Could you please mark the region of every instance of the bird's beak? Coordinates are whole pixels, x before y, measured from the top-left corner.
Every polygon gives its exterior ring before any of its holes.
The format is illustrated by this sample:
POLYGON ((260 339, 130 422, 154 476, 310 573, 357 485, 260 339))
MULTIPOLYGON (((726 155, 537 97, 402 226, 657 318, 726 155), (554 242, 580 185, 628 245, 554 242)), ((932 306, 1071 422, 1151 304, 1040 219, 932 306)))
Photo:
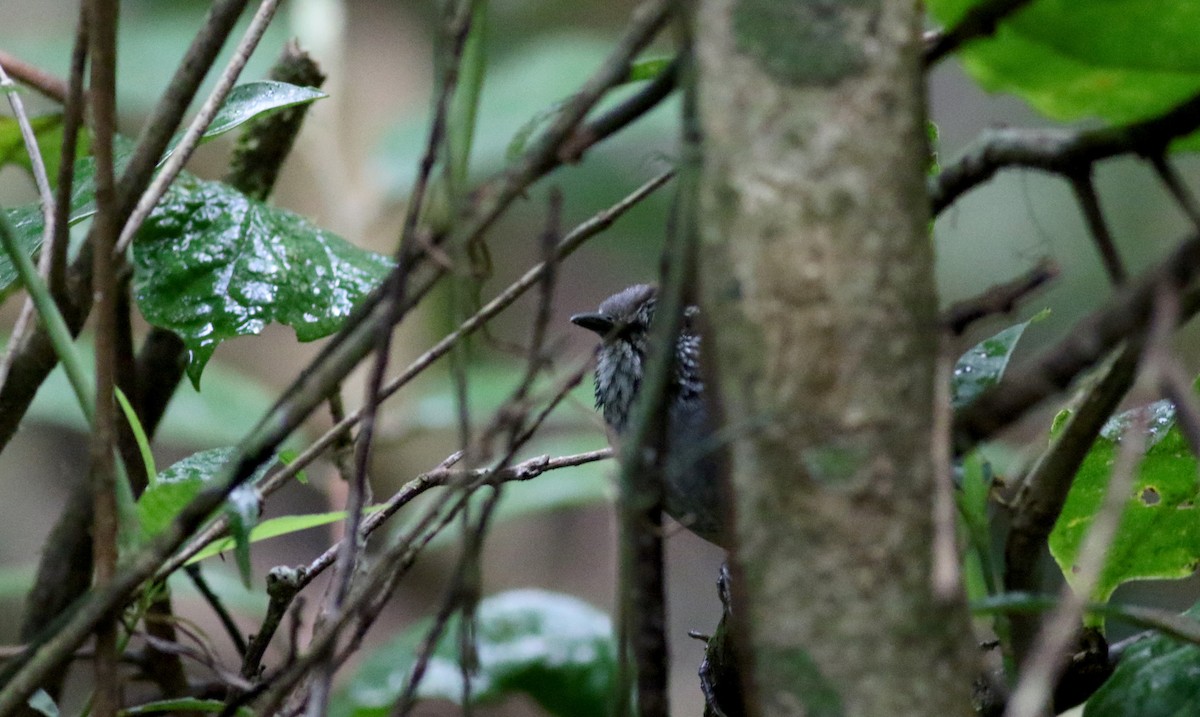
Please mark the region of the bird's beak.
POLYGON ((598 313, 583 313, 574 315, 570 319, 571 323, 591 331, 602 337, 607 335, 614 328, 614 323, 610 317, 604 314, 598 313))

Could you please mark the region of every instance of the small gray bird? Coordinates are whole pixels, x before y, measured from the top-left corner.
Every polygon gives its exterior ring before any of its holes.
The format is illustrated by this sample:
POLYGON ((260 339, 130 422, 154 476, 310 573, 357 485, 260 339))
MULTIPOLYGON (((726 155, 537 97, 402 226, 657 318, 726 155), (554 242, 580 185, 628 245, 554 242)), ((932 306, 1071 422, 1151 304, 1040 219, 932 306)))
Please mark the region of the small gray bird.
MULTIPOLYGON (((665 481, 665 509, 669 515, 701 537, 720 546, 726 547, 726 517, 700 363, 701 338, 697 332, 698 307, 690 306, 685 310, 683 325, 675 347, 675 356, 668 392, 665 481)), ((649 329, 654 316, 656 289, 649 285, 634 285, 604 300, 596 312, 577 314, 571 317, 571 322, 600 336, 595 374, 596 407, 601 411, 608 428, 610 443, 616 448, 625 431, 641 384, 647 357, 649 329)))

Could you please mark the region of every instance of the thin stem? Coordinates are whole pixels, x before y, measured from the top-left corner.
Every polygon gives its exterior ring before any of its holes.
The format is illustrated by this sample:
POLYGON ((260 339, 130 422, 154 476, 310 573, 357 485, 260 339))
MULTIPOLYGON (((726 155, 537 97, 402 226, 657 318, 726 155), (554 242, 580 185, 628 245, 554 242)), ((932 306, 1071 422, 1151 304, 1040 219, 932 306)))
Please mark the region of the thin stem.
POLYGON ((252 19, 248 28, 214 87, 171 155, 139 200, 124 225, 114 251, 123 254, 145 220, 188 160, 238 78, 250 56, 259 43, 277 8, 280 0, 263 0, 252 19))

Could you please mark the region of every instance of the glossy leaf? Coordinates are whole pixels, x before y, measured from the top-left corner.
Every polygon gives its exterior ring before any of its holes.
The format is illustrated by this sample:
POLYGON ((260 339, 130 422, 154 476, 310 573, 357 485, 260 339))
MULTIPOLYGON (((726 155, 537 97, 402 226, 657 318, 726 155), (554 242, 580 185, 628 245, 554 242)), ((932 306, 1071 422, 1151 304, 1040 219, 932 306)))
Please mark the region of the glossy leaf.
MULTIPOLYGON (((1092 599, 1098 602, 1106 601, 1118 585, 1131 580, 1181 578, 1190 575, 1200 563, 1200 516, 1197 512, 1200 496, 1197 462, 1175 421, 1174 408, 1165 400, 1148 406, 1148 448, 1139 466, 1132 491, 1127 498, 1120 524, 1092 599)), ((1127 412, 1111 419, 1089 452, 1076 475, 1062 512, 1049 538, 1050 551, 1069 582, 1073 580, 1080 549, 1106 492, 1122 431, 1129 425, 1132 413, 1127 412)))
MULTIPOLYGON (((1083 713, 1084 717, 1138 717, 1177 716, 1200 714, 1200 690, 1196 690, 1196 675, 1200 673, 1200 646, 1179 641, 1163 635, 1153 635, 1136 642, 1126 648, 1113 674, 1087 702, 1083 713)), ((1194 619, 1200 618, 1200 610, 1194 607, 1184 614, 1194 619)))
POLYGON ((142 313, 151 324, 174 331, 182 339, 190 354, 188 375, 197 387, 204 367, 219 342, 233 337, 260 333, 270 321, 292 326, 301 342, 318 339, 335 331, 359 301, 380 283, 391 268, 391 259, 359 248, 297 215, 251 199, 224 184, 185 177, 176 182, 143 227, 133 250, 135 296, 142 313))
MULTIPOLYGON (((207 487, 215 486, 218 478, 235 452, 234 448, 219 448, 196 453, 174 464, 160 473, 150 483, 137 502, 138 517, 143 539, 151 539, 164 529, 194 497, 207 487)), ((269 461, 258 468, 246 482, 250 486, 260 480, 270 468, 274 461, 269 461)))
MULTIPOLYGON (((202 134, 202 142, 226 133, 260 115, 273 111, 310 103, 329 96, 316 88, 298 86, 278 81, 257 81, 239 85, 231 89, 207 130, 202 134)), ((169 142, 162 159, 166 159, 177 148, 183 137, 182 131, 169 142)))
MULTIPOLYGON (((535 590, 518 590, 489 597, 479 603, 477 614, 478 669, 472 682, 473 703, 491 702, 513 694, 526 694, 550 714, 577 717, 601 717, 608 714, 616 668, 616 653, 610 617, 574 597, 535 590)), ((330 705, 332 717, 381 717, 388 714, 407 681, 417 647, 428 632, 431 620, 422 620, 372 654, 330 705)), ((451 621, 439 642, 416 694, 420 698, 459 701, 462 695, 461 672, 457 658, 457 622, 451 621)))
MULTIPOLYGON (((1200 46, 1195 41, 1195 28, 1200 26, 1200 5, 1190 0, 1110 0, 1082 3, 1071 0, 1037 0, 1002 22, 993 36, 968 43, 958 53, 967 71, 987 90, 1017 94, 1046 116, 1063 121, 1097 116, 1111 123, 1124 123, 1158 116, 1200 92, 1200 46)), ((929 0, 928 7, 938 21, 952 27, 967 10, 988 0, 929 0)), ((1181 145, 1193 150, 1199 145, 1194 137, 1181 145)))
POLYGON ((998 382, 1007 366, 1018 341, 1030 324, 1043 318, 1048 313, 1042 312, 1030 319, 1010 327, 983 341, 973 347, 961 356, 955 366, 952 379, 952 403, 955 408, 960 408, 970 403, 982 392, 998 382))

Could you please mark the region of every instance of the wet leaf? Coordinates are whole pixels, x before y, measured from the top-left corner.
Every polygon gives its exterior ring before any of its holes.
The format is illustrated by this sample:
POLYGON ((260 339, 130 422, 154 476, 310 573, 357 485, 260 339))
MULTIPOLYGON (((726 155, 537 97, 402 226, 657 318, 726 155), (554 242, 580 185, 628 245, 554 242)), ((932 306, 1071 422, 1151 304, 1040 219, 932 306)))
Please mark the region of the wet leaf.
MULTIPOLYGON (((230 459, 237 451, 233 448, 219 448, 200 452, 183 459, 158 474, 150 483, 137 502, 137 509, 143 540, 151 539, 164 529, 196 495, 206 488, 215 486, 230 459)), ((273 464, 273 460, 262 464, 245 483, 250 486, 262 479, 273 464)))
POLYGON ((1048 313, 1043 311, 1030 319, 1010 327, 983 341, 973 347, 961 356, 955 366, 952 379, 952 405, 957 409, 967 405, 985 390, 998 382, 1007 366, 1018 341, 1031 323, 1041 320, 1048 313))
MULTIPOLYGON (((1138 469, 1133 488, 1126 501, 1122 518, 1092 599, 1098 602, 1106 601, 1120 584, 1133 580, 1182 578, 1192 574, 1200 562, 1200 520, 1197 515, 1200 492, 1196 460, 1175 421, 1174 409, 1167 401, 1148 405, 1147 450, 1138 469)), ((1089 452, 1076 475, 1062 512, 1049 538, 1050 551, 1069 582, 1074 580, 1075 567, 1083 541, 1104 499, 1122 432, 1131 420, 1132 412, 1126 412, 1111 419, 1089 452)))
POLYGON ((147 221, 133 247, 134 289, 138 306, 149 323, 178 333, 190 353, 188 375, 197 388, 203 368, 220 342, 233 337, 260 333, 270 321, 292 326, 301 342, 333 334, 357 304, 387 275, 392 262, 384 256, 360 249, 298 215, 251 199, 224 184, 188 177, 180 177, 147 221))
MULTIPOLYGON (((616 653, 610 617, 574 597, 535 590, 518 590, 489 597, 479 603, 477 614, 478 669, 472 682, 472 702, 491 702, 513 694, 526 694, 550 714, 577 717, 602 717, 607 714, 616 672, 616 653)), ((422 620, 371 655, 333 701, 330 712, 333 717, 381 717, 389 713, 407 681, 417 647, 429 630, 431 620, 422 620)), ((457 622, 451 621, 437 647, 417 692, 418 698, 460 701, 462 695, 461 672, 457 658, 457 622)))
MULTIPOLYGON (((1113 674, 1087 702, 1083 713, 1084 717, 1150 717, 1200 714, 1200 692, 1196 688, 1196 675, 1200 673, 1200 646, 1185 643, 1163 635, 1153 635, 1136 642, 1125 649, 1113 674)), ((1193 619, 1200 618, 1200 611, 1195 606, 1184 614, 1193 619)))

